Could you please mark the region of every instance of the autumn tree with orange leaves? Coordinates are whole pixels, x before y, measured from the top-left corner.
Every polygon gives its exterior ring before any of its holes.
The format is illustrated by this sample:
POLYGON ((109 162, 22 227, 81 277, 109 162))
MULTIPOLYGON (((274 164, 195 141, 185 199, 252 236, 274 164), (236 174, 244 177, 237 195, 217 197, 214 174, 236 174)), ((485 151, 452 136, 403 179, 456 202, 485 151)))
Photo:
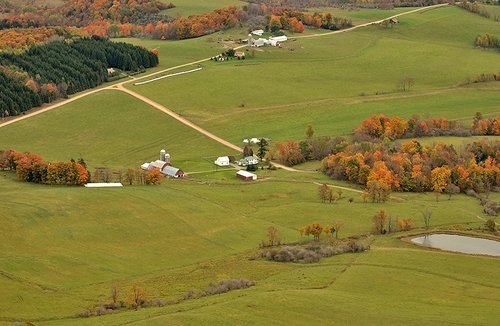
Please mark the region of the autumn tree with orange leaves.
POLYGON ((161 180, 162 180, 163 176, 159 169, 158 168, 154 168, 152 169, 147 171, 146 174, 146 178, 145 180, 147 185, 155 185, 160 184, 161 180))

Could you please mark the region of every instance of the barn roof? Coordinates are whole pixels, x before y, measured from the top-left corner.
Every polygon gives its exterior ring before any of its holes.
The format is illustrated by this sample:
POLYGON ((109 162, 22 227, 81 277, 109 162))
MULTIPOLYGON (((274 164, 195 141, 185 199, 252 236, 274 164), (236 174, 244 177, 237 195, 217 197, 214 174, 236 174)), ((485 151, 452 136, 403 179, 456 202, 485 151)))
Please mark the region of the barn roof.
POLYGON ((241 175, 245 177, 252 177, 256 176, 256 175, 252 173, 245 170, 241 170, 237 171, 237 174, 241 175))
POLYGON ((164 174, 166 174, 170 176, 175 176, 178 172, 180 169, 170 166, 166 166, 160 171, 164 174))

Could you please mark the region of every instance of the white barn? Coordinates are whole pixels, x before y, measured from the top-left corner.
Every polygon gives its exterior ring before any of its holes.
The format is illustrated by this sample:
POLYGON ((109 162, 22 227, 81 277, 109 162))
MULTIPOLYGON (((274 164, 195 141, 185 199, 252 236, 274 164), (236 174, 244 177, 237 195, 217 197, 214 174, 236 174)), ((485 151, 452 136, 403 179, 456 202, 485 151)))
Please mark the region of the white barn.
POLYGON ((214 165, 215 164, 222 167, 223 166, 229 166, 230 160, 228 156, 221 156, 223 157, 218 157, 217 160, 214 161, 214 165))
POLYGON ((283 42, 287 41, 287 36, 283 35, 282 36, 278 36, 269 38, 269 41, 272 46, 278 46, 283 42))

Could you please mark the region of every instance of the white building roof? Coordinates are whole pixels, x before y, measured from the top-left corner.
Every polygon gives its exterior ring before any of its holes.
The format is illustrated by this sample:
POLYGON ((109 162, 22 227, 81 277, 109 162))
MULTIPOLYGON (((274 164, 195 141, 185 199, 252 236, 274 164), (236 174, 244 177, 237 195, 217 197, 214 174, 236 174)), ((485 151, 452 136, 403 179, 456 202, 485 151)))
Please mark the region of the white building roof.
POLYGON ((123 186, 122 183, 88 183, 83 186, 91 188, 98 187, 121 187, 123 186))
POLYGON ((166 163, 167 165, 167 162, 161 160, 157 160, 155 161, 150 163, 148 167, 148 169, 153 169, 155 167, 161 170, 166 163))
POLYGON ((216 161, 214 161, 214 164, 221 166, 225 166, 229 165, 230 160, 228 156, 224 156, 222 157, 218 157, 216 161))
POLYGON ((251 138, 249 139, 247 138, 242 141, 245 143, 250 143, 248 142, 256 144, 260 142, 260 140, 261 139, 257 138, 253 137, 255 138, 251 138))
POLYGON ((165 166, 161 171, 162 173, 173 177, 177 175, 176 174, 180 169, 170 166, 165 166))

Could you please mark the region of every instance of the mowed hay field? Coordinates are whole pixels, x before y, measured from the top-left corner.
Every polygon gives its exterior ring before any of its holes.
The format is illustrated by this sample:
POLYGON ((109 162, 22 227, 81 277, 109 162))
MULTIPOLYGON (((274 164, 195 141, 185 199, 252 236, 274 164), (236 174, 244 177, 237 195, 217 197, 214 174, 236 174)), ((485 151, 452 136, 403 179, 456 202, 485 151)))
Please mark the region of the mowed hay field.
MULTIPOLYGON (((462 195, 436 200, 433 194, 394 193, 389 203, 364 203, 359 189, 317 173, 258 170, 259 181, 247 183, 236 178, 233 168, 215 171, 211 162, 217 156, 237 153, 190 129, 133 97, 116 89, 104 90, 39 115, 0 128, 0 147, 36 153, 53 162, 83 157, 92 169, 101 165, 120 170, 156 159, 162 147, 170 153, 173 164, 192 174, 185 180, 163 180, 161 185, 100 189, 34 185, 18 182, 11 171, 0 174, 0 217, 0 285, 4 291, 0 306, 0 326, 31 320, 36 325, 326 325, 494 325, 499 318, 498 258, 450 253, 414 246, 398 238, 425 232, 421 212, 427 208, 433 211, 431 229, 481 233, 486 217, 476 199, 462 195), (253 258, 270 225, 276 227, 283 243, 303 242, 297 229, 317 221, 324 225, 340 219, 344 224, 339 237, 372 233, 372 216, 382 207, 393 217, 411 218, 415 228, 408 232, 360 238, 371 250, 361 253, 335 256, 312 264, 277 263, 253 258), (133 284, 143 288, 151 299, 163 299, 168 305, 81 318, 76 315, 110 301, 110 288, 118 286, 118 300, 124 300, 133 284), (211 282, 242 277, 257 282, 252 288, 189 300, 181 300, 190 289, 198 293, 211 282), (321 182, 346 189, 337 204, 321 203, 316 196, 321 182)), ((244 137, 263 136, 275 140, 304 138, 307 124, 312 123, 317 135, 347 135, 370 114, 442 116, 468 124, 477 110, 490 117, 498 113, 498 84, 492 83, 457 86, 466 78, 485 72, 498 72, 498 53, 473 49, 474 35, 495 31, 493 22, 450 6, 400 17, 401 24, 384 30, 372 26, 345 33, 292 41, 280 49, 264 48, 246 61, 203 62, 201 71, 139 86, 125 85, 132 90, 150 98, 238 146, 244 137), (398 79, 409 75, 415 78, 415 86, 408 92, 395 91, 398 79)), ((202 38, 183 42, 131 41, 149 47, 160 47, 163 69, 219 54, 224 44, 202 38)), ((313 162, 298 168, 314 170, 313 162)), ((191 69, 195 64, 174 71, 191 69)), ((490 196, 500 201, 498 193, 490 196)))

